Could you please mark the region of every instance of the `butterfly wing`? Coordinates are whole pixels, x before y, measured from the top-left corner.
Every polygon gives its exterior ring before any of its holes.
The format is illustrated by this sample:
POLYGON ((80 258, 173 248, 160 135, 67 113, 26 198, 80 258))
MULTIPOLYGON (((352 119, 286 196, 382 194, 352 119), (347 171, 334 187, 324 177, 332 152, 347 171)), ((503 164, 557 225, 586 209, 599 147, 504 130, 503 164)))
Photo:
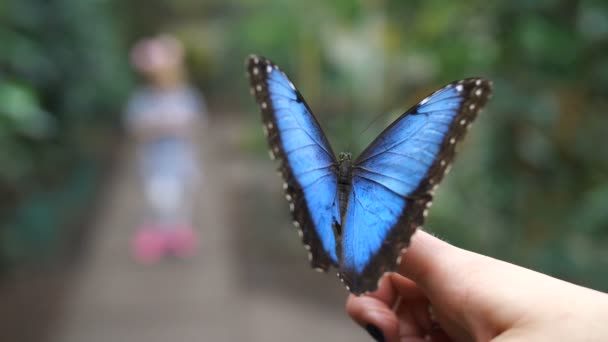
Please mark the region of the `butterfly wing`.
POLYGON ((491 92, 491 82, 482 79, 471 78, 449 84, 429 96, 405 113, 386 129, 358 158, 353 164, 352 181, 346 212, 343 219, 342 254, 340 276, 351 292, 358 294, 376 289, 378 281, 384 273, 395 270, 403 248, 408 246, 411 235, 422 225, 435 188, 447 172, 455 154, 455 144, 462 139, 468 127, 487 100, 491 92))
POLYGON ((262 57, 250 56, 247 65, 253 93, 261 109, 264 131, 269 141, 271 158, 277 158, 281 161, 280 172, 284 179, 284 188, 294 220, 294 225, 300 229, 303 242, 310 252, 309 256, 312 266, 317 269, 326 270, 332 265, 336 266, 338 262, 334 232, 334 225, 340 225, 339 205, 337 197, 337 181, 335 156, 320 126, 300 94, 286 76, 276 65, 262 57))

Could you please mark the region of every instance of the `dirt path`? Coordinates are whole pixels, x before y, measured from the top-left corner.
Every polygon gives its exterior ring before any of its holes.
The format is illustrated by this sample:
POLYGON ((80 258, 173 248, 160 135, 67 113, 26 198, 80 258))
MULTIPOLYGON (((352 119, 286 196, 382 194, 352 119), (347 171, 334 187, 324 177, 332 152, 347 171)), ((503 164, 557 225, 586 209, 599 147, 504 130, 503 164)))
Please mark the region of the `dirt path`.
POLYGON ((254 211, 249 204, 260 206, 280 195, 280 189, 270 163, 249 162, 240 155, 234 142, 241 132, 236 120, 226 119, 211 125, 205 167, 206 179, 202 209, 197 214, 201 226, 202 246, 201 253, 187 262, 169 261, 150 267, 135 264, 130 258, 128 245, 131 234, 139 219, 139 194, 132 155, 124 154, 109 185, 111 190, 102 207, 92 238, 91 246, 69 291, 65 313, 60 318, 52 340, 56 342, 141 341, 369 341, 367 335, 345 316, 342 305, 345 294, 334 277, 324 277, 308 270, 305 253, 298 245, 296 232, 266 227, 264 219, 276 215, 287 221, 287 217, 272 211, 286 208, 266 205, 268 212, 254 211), (261 223, 253 225, 247 215, 259 216, 261 223), (267 189, 260 194, 255 189, 267 189))

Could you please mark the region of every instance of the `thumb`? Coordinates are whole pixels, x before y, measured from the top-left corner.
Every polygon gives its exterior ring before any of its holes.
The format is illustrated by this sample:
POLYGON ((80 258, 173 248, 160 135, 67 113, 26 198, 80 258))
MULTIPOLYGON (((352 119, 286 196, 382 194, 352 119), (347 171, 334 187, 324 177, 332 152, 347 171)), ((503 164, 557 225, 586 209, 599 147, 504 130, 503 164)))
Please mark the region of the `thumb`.
POLYGON ((467 253, 463 250, 447 243, 422 230, 418 230, 413 236, 409 247, 403 257, 399 269, 400 274, 414 281, 426 292, 432 292, 442 289, 437 287, 440 287, 450 281, 450 277, 454 274, 454 269, 458 264, 458 262, 463 260, 467 253))
POLYGON ((459 340, 465 340, 470 339, 473 328, 467 318, 467 305, 463 305, 467 297, 467 282, 464 278, 475 259, 472 255, 477 255, 451 245, 439 239, 424 231, 419 230, 414 234, 409 248, 403 256, 399 269, 399 273, 413 281, 429 300, 433 308, 434 319, 440 322, 442 329, 447 332, 449 336, 455 337, 459 340))

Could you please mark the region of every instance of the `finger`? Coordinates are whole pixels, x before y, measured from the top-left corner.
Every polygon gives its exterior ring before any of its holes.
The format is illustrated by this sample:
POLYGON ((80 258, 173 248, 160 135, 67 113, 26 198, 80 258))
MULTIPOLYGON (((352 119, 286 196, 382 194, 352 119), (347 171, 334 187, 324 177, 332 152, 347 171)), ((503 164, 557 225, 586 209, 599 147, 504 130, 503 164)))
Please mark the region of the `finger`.
POLYGON ((399 299, 403 300, 416 299, 425 296, 418 287, 415 282, 400 275, 395 273, 387 273, 381 280, 378 289, 374 292, 365 294, 364 296, 368 296, 376 298, 380 300, 390 307, 394 307, 399 299))
POLYGON ((416 300, 425 298, 424 294, 416 283, 412 280, 401 275, 397 273, 391 273, 387 278, 393 290, 394 295, 399 297, 403 300, 416 300))
POLYGON ((395 310, 400 323, 400 337, 407 337, 416 336, 421 337, 426 335, 432 331, 433 325, 428 313, 429 301, 425 298, 417 298, 419 299, 407 300, 403 300, 395 310))
POLYGON ((465 278, 462 274, 470 274, 471 270, 479 268, 473 264, 479 264, 478 255, 463 250, 453 246, 419 229, 413 237, 410 247, 402 259, 399 272, 415 281, 419 288, 432 303, 437 321, 441 323, 441 328, 451 336, 466 340, 470 338, 471 327, 468 318, 472 306, 471 297, 466 294, 472 294, 470 281, 465 278), (465 299, 468 300, 469 305, 463 305, 465 299), (466 269, 468 273, 459 272, 466 269))
POLYGON ((385 274, 381 279, 377 290, 371 293, 367 293, 361 296, 367 296, 375 298, 387 304, 387 306, 392 307, 396 302, 400 294, 399 293, 393 284, 391 277, 390 279, 391 274, 385 274))
POLYGON ((376 292, 359 297, 351 296, 347 302, 347 311, 356 322, 366 329, 371 325, 380 332, 386 340, 402 340, 406 338, 420 338, 432 330, 432 322, 428 315, 428 301, 413 281, 397 274, 390 274, 382 279, 379 288, 376 292))
POLYGON ((445 270, 454 269, 446 266, 455 264, 456 261, 462 257, 462 250, 447 243, 435 237, 424 231, 419 230, 413 235, 411 244, 407 251, 403 256, 399 269, 399 273, 412 280, 427 293, 434 291, 445 285, 449 285, 448 279, 451 274, 445 270))
POLYGON ((465 341, 468 339, 453 339, 447 335, 444 331, 440 330, 440 331, 435 332, 426 336, 425 337, 425 341, 438 342, 450 342, 455 340, 458 341, 465 341))
POLYGON ((385 303, 377 298, 369 296, 363 296, 357 297, 351 295, 347 302, 347 311, 355 321, 369 332, 373 336, 378 340, 389 341, 424 341, 424 336, 429 335, 433 332, 428 328, 423 327, 418 320, 420 313, 424 312, 428 306, 428 302, 417 301, 411 302, 402 302, 400 306, 394 310, 385 303))
POLYGON ((350 295, 346 304, 346 310, 353 320, 370 332, 373 336, 373 334, 370 330, 370 326, 378 332, 383 337, 379 340, 393 341, 397 340, 399 335, 399 322, 395 313, 387 303, 373 296, 358 296, 350 295))
POLYGON ((391 273, 383 277, 377 291, 362 296, 365 296, 375 298, 384 303, 386 307, 390 308, 394 311, 396 311, 400 303, 407 302, 423 302, 429 304, 424 294, 414 282, 396 273, 391 273))

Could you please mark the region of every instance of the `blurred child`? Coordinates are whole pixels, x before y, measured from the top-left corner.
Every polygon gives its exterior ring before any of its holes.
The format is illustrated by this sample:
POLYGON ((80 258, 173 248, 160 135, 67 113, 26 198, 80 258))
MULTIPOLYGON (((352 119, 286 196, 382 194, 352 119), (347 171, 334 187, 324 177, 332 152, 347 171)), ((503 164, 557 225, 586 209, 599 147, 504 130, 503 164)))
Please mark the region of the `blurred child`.
POLYGON ((199 164, 194 138, 202 120, 206 114, 204 102, 200 94, 188 84, 185 78, 183 46, 175 38, 165 35, 141 40, 135 45, 131 54, 132 66, 146 79, 146 84, 136 91, 129 100, 125 115, 126 126, 129 133, 135 140, 146 205, 146 216, 142 225, 138 228, 132 241, 133 254, 136 260, 145 263, 155 262, 165 255, 188 256, 195 252, 198 242, 191 218, 193 204, 200 180, 199 164))

